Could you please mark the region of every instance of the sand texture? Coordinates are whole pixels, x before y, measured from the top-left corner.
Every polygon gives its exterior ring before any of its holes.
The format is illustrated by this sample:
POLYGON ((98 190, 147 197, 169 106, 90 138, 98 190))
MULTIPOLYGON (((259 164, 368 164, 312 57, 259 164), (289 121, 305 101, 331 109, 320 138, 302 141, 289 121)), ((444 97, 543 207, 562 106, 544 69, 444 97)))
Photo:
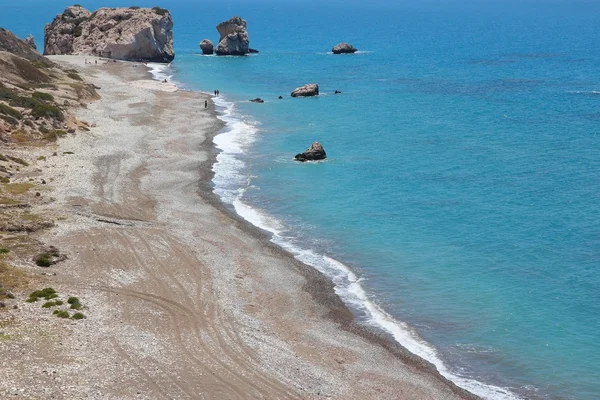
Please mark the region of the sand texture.
POLYGON ((77 111, 78 118, 91 124, 91 131, 60 139, 58 153, 73 152, 67 156, 52 158, 45 173, 55 201, 45 205, 45 212, 54 216, 57 226, 38 238, 45 243, 60 248, 69 259, 48 269, 47 284, 64 296, 78 296, 87 319, 78 321, 58 319, 37 303, 26 303, 16 311, 14 321, 1 329, 9 340, 0 340, 0 398, 107 399, 441 399, 472 398, 433 372, 432 368, 386 340, 356 325, 326 279, 268 242, 268 238, 224 209, 211 192, 211 168, 215 155, 211 139, 222 126, 207 95, 175 90, 168 84, 150 81, 144 66, 125 63, 84 65, 84 57, 57 56, 52 59, 80 70, 82 77, 96 85, 102 98, 77 111))

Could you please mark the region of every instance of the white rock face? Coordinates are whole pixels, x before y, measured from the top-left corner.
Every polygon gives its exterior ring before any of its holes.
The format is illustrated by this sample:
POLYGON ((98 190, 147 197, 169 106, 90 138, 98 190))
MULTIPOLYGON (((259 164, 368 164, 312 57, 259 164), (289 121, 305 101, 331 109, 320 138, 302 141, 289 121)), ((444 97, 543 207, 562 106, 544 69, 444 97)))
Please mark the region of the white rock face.
POLYGON ((217 25, 217 29, 220 35, 220 40, 214 52, 218 55, 245 55, 250 52, 249 45, 249 37, 246 28, 246 21, 236 15, 228 21, 223 22, 217 25))
POLYGON ((143 60, 157 62, 169 62, 174 59, 173 38, 173 19, 167 10, 156 7, 152 9, 146 8, 102 8, 92 13, 80 6, 70 6, 45 27, 44 48, 44 55, 65 54, 74 54, 100 56, 123 60, 143 60))

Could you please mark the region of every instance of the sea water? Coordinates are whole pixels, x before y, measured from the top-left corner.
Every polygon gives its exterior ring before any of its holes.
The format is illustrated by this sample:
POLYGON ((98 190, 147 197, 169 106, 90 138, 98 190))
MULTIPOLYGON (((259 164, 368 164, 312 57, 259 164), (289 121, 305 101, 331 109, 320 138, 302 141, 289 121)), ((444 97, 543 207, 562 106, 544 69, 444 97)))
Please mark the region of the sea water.
MULTIPOLYGON (((369 2, 272 1, 205 3, 177 0, 160 5, 170 9, 175 20, 176 60, 169 67, 155 68, 187 89, 222 93, 215 103, 226 126, 214 143, 220 150, 215 166, 214 192, 242 217, 272 234, 273 241, 331 277, 338 293, 362 322, 383 330, 410 350, 434 363, 447 378, 487 398, 599 399, 600 395, 600 78, 600 3, 593 1, 561 2, 557 1, 369 2), (219 40, 214 25, 235 15, 246 18, 252 46, 261 53, 246 57, 201 56, 198 44, 202 39, 219 40), (321 142, 328 154, 327 161, 301 164, 292 159, 315 141, 321 142), (320 97, 292 99, 289 92, 304 83, 319 83, 320 97), (344 40, 361 50, 353 55, 332 55, 331 47, 344 40), (266 100, 262 105, 248 102, 256 96, 266 100)), ((33 31, 41 45, 41 27, 69 3, 40 3, 24 23, 16 5, 4 1, 0 24, 23 37, 33 31)), ((120 1, 82 1, 85 7, 130 6, 120 1)), ((145 0, 136 5, 155 6, 145 0)))

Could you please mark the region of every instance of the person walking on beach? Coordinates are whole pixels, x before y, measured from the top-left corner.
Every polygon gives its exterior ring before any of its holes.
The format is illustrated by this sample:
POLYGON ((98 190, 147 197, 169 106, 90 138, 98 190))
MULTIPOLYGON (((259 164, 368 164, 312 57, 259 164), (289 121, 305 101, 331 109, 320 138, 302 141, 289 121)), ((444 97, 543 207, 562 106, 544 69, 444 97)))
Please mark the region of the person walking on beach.
POLYGON ((204 104, 205 106, 205 110, 207 107, 207 100, 206 99, 204 104))

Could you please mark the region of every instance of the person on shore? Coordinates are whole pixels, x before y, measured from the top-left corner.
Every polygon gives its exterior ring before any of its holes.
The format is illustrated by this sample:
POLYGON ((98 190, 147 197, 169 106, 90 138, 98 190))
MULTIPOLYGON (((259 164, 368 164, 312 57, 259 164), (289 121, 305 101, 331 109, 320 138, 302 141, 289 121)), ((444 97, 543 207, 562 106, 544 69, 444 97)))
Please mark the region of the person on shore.
POLYGON ((220 94, 220 92, 218 89, 216 92, 217 98, 220 94))
POLYGON ((205 109, 206 109, 208 105, 207 100, 205 100, 204 107, 205 105, 205 109))

